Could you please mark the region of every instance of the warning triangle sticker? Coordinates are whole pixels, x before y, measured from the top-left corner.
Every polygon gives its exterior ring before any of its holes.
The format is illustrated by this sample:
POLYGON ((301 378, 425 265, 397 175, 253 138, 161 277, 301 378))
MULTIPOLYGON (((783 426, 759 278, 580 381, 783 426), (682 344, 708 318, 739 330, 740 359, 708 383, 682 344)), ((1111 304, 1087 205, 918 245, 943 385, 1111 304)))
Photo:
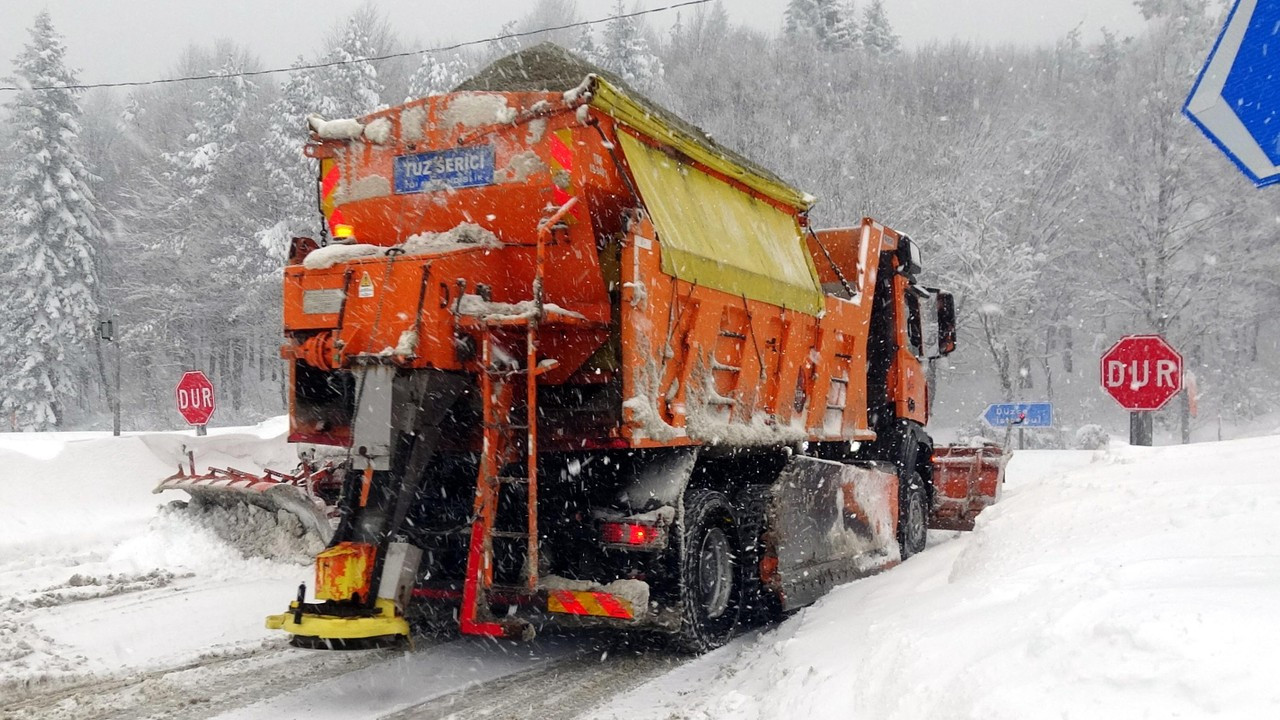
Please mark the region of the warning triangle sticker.
POLYGON ((374 294, 374 286, 372 281, 368 272, 366 270, 363 274, 359 282, 358 289, 358 297, 363 298, 371 298, 374 294))

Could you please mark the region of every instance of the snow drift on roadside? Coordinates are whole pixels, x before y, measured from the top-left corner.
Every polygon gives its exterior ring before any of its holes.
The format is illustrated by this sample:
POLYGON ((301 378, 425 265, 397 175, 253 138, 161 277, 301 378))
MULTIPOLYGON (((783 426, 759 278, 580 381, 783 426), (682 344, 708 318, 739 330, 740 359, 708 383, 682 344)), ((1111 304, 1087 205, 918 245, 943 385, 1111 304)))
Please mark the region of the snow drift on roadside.
POLYGON ((153 486, 176 471, 179 464, 186 465, 184 449, 194 450, 198 468, 231 465, 254 473, 266 467, 291 471, 296 462, 283 438, 286 428, 283 417, 255 427, 214 430, 206 437, 195 437, 189 433, 130 434, 116 438, 107 433, 0 433, 0 508, 10 509, 0 527, 0 557, 14 557, 31 550, 45 555, 58 548, 70 553, 80 550, 98 550, 135 533, 137 528, 154 515, 156 507, 172 498, 150 494, 153 486))
MULTIPOLYGON (((1015 464, 1005 500, 982 515, 977 530, 931 549, 886 574, 844 586, 775 630, 726 648, 627 694, 600 711, 598 717, 635 716, 695 718, 1003 718, 1274 717, 1280 712, 1279 658, 1280 554, 1276 548, 1275 518, 1280 517, 1280 478, 1274 470, 1280 439, 1271 438, 1155 449, 1126 448, 1098 454, 1091 465, 1058 475, 1040 470, 1038 479, 1018 482, 1015 464)), ((1016 461, 1030 468, 1068 456, 1028 452, 1016 461)))
POLYGON ((297 531, 297 524, 262 509, 207 507, 198 512, 179 511, 171 502, 187 498, 183 492, 151 493, 157 482, 175 471, 187 448, 193 450, 198 471, 211 464, 258 472, 264 467, 290 471, 296 461, 284 439, 285 423, 280 419, 251 428, 222 429, 198 438, 188 433, 132 434, 117 438, 105 433, 0 434, 0 507, 7 511, 0 525, 0 696, 98 674, 185 662, 207 653, 258 645, 271 635, 262 626, 262 616, 282 605, 309 573, 304 563, 313 549, 297 531), (262 557, 288 559, 277 563, 262 557))

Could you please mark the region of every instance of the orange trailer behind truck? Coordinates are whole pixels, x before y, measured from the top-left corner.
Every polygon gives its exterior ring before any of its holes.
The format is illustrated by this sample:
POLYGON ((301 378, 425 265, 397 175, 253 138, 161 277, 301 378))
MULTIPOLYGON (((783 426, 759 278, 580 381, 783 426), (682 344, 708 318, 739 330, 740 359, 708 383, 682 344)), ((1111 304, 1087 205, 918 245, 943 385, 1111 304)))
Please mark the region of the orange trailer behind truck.
MULTIPOLYGON (((664 632, 695 652, 721 644, 741 626, 811 602, 834 585, 883 569, 922 549, 930 511, 963 501, 962 521, 992 499, 959 482, 937 490, 925 366, 955 346, 954 312, 949 294, 920 286, 917 246, 905 235, 868 218, 850 229, 810 229, 811 198, 556 46, 542 45, 498 62, 459 89, 352 120, 310 119, 321 209, 331 230, 325 244, 298 239, 283 280, 292 441, 339 449, 326 465, 310 459, 298 475, 259 479, 259 489, 296 492, 306 505, 335 515, 331 544, 317 559, 315 584, 268 624, 311 646, 408 636, 412 617, 456 617, 463 633, 527 637, 544 622, 583 622, 664 632)), ((179 475, 169 485, 196 489, 218 478, 179 475)), ((947 465, 984 460, 973 453, 947 465)))

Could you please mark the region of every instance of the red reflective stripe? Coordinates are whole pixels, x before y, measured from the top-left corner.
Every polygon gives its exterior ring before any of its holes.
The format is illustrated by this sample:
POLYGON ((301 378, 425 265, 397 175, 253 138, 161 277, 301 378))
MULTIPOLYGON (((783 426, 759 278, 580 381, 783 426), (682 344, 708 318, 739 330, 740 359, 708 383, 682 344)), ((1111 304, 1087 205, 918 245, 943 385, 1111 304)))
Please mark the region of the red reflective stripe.
POLYGON ((632 617, 632 613, 627 610, 615 597, 607 593, 593 593, 593 595, 607 616, 615 618, 621 618, 628 619, 632 617))
POLYGON ((553 186, 553 202, 558 206, 563 206, 571 197, 569 193, 557 186, 553 186))
POLYGON ((339 166, 335 163, 333 167, 325 174, 322 180, 322 196, 326 198, 332 194, 339 180, 340 175, 339 166))
POLYGON ((335 226, 339 224, 345 224, 345 220, 340 209, 335 209, 329 217, 329 223, 331 234, 335 226))
POLYGON ((573 156, 571 151, 567 145, 556 135, 552 134, 550 138, 550 145, 551 153, 555 161, 563 168, 567 170, 573 168, 573 156))
POLYGON ((588 610, 578 600, 575 594, 571 591, 554 591, 553 594, 563 607, 566 613, 584 615, 590 614, 588 610))

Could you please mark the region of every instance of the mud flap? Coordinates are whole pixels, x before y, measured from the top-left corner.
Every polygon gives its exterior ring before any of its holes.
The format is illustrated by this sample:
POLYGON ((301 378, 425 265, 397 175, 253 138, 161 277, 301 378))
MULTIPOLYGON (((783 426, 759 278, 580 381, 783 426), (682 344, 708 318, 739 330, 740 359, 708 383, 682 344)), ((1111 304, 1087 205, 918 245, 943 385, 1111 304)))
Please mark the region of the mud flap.
POLYGON ((928 527, 933 529, 970 531, 974 528, 975 519, 982 510, 999 500, 1003 485, 1005 467, 1011 455, 998 446, 986 445, 979 447, 948 446, 934 449, 932 467, 935 492, 932 510, 929 517, 928 527))
POLYGON ((891 469, 850 465, 803 456, 793 457, 772 485, 766 539, 771 559, 776 558, 776 565, 762 580, 778 596, 785 611, 811 604, 833 586, 880 571, 900 560, 895 532, 898 509, 898 478, 891 469))

